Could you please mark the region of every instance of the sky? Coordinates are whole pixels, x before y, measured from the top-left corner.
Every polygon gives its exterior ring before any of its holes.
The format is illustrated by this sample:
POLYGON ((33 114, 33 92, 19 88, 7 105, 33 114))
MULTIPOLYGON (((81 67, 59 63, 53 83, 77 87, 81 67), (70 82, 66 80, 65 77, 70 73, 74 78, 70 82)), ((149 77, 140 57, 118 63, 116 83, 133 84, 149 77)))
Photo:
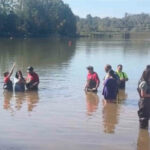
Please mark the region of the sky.
POLYGON ((69 4, 70 8, 71 8, 75 15, 77 15, 81 17, 85 17, 87 14, 91 14, 92 16, 107 17, 115 17, 120 18, 124 16, 126 12, 130 14, 147 13, 149 13, 150 15, 150 0, 62 0, 66 3, 69 4))

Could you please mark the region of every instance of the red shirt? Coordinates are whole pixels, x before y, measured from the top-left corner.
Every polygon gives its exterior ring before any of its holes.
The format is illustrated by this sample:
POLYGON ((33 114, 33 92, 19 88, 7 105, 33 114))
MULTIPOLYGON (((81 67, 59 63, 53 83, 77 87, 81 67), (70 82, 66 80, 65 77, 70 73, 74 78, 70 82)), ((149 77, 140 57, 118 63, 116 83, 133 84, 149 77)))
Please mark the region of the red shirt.
POLYGON ((9 83, 7 82, 11 79, 7 76, 5 77, 4 78, 4 83, 9 83))
POLYGON ((28 80, 29 78, 31 82, 36 83, 34 82, 39 82, 39 76, 34 72, 33 74, 29 74, 28 72, 27 77, 28 80))
POLYGON ((88 72, 87 80, 92 80, 96 82, 97 83, 101 82, 100 81, 98 76, 96 72, 92 73, 93 74, 89 73, 88 72))

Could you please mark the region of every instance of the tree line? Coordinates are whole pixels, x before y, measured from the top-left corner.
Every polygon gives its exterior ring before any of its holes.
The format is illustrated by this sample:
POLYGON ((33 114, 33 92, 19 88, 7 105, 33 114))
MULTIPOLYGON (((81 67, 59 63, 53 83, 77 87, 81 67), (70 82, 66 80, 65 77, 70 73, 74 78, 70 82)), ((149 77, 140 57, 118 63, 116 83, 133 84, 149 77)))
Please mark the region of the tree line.
POLYGON ((94 17, 90 16, 92 15, 87 15, 87 17, 85 18, 81 18, 77 17, 77 25, 78 33, 80 34, 84 33, 99 32, 141 32, 146 31, 144 32, 150 31, 150 15, 145 13, 139 14, 134 15, 126 13, 124 17, 122 18, 112 18, 106 17, 107 18, 94 17))
POLYGON ((126 13, 123 18, 112 18, 108 17, 104 18, 97 17, 93 17, 89 15, 85 18, 81 18, 74 15, 70 7, 61 0, 0 0, 0 37, 38 37, 55 35, 64 36, 80 36, 84 34, 96 33, 117 32, 141 32, 139 31, 150 32, 150 15, 142 13, 142 14, 133 15, 126 13))
POLYGON ((7 37, 19 36, 20 37, 26 37, 47 36, 57 34, 55 35, 66 36, 75 36, 76 34, 76 18, 67 4, 66 4, 61 0, 0 0, 0 36, 7 37))

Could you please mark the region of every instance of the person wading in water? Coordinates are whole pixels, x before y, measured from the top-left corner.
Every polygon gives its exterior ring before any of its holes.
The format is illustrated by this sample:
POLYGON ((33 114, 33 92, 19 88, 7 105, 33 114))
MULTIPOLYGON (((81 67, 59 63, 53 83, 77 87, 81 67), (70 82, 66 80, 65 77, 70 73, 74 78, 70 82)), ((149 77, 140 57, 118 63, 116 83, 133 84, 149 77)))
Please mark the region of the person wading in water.
POLYGON ((10 79, 11 75, 12 76, 15 66, 15 65, 14 63, 10 71, 11 72, 5 72, 4 75, 4 82, 3 89, 9 91, 13 91, 13 84, 11 80, 10 79))
POLYGON ((117 66, 117 71, 116 72, 119 77, 120 80, 119 85, 119 89, 125 89, 126 85, 127 80, 128 82, 128 77, 126 73, 121 70, 123 70, 123 66, 121 64, 117 66))
POLYGON ((38 90, 39 81, 39 77, 37 73, 34 72, 34 68, 32 67, 28 67, 27 70, 28 74, 27 75, 26 82, 26 86, 29 91, 33 91, 32 90, 34 91, 38 90))
POLYGON ((94 73, 94 68, 92 66, 88 66, 87 69, 88 70, 87 81, 85 88, 85 91, 88 92, 97 92, 98 88, 100 84, 100 81, 97 73, 95 71, 94 73))
POLYGON ((149 122, 150 116, 150 69, 149 69, 145 71, 144 71, 142 75, 142 80, 139 84, 138 91, 140 96, 139 107, 138 113, 140 125, 140 128, 144 129, 148 129, 149 122))

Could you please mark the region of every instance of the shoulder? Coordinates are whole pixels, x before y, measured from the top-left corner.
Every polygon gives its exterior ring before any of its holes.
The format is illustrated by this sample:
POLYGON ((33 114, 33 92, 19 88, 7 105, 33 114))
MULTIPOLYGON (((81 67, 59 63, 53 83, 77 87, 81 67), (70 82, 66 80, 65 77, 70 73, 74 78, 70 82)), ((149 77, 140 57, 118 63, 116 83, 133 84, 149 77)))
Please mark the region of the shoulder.
POLYGON ((95 72, 94 71, 95 76, 97 76, 99 75, 95 72))
POLYGON ((4 76, 4 82, 8 82, 9 78, 7 75, 5 78, 4 76))

